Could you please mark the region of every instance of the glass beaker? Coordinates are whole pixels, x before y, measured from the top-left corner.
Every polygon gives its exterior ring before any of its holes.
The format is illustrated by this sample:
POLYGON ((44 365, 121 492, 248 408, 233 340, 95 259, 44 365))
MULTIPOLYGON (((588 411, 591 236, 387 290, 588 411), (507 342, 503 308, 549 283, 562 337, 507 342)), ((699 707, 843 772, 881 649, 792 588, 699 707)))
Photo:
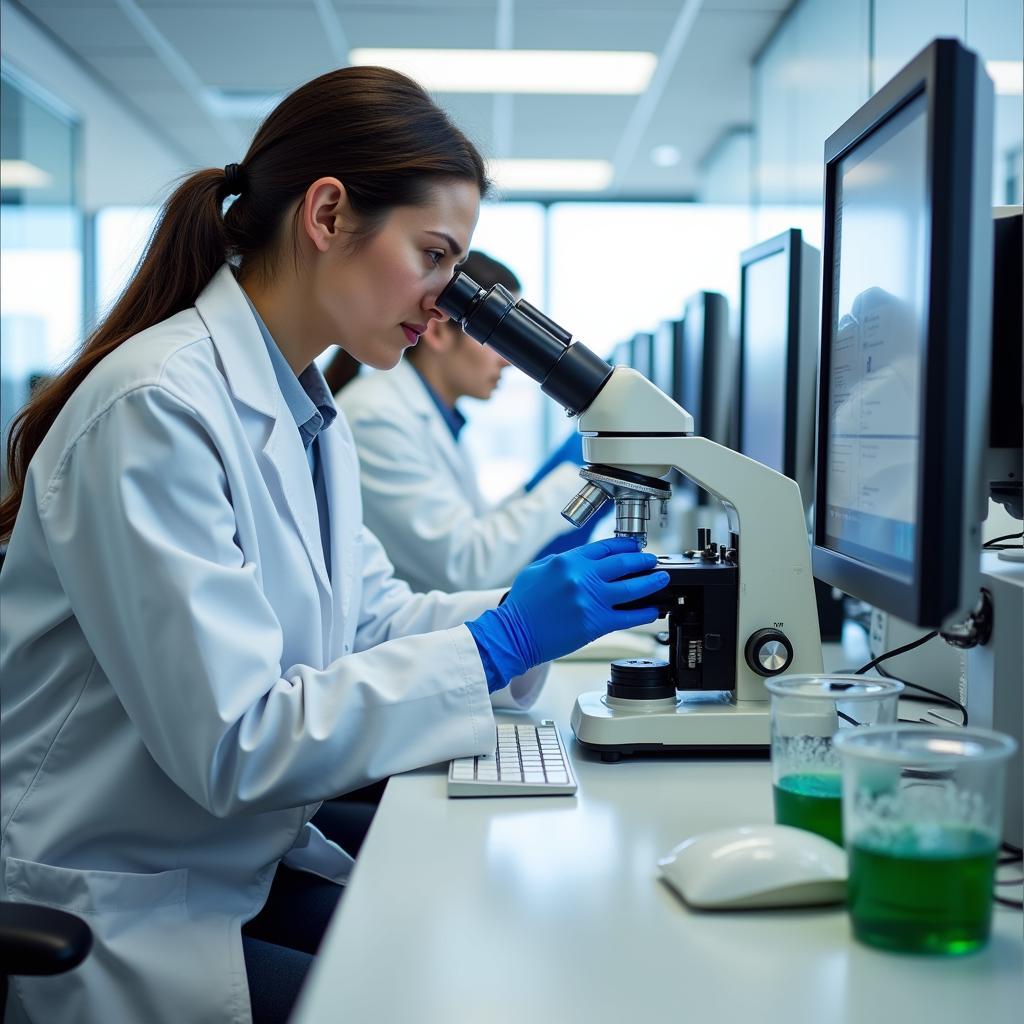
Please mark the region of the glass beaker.
POLYGON ((833 736, 839 731, 896 722, 898 697, 904 686, 899 681, 855 675, 808 674, 784 676, 767 680, 766 685, 771 694, 771 753, 775 818, 777 823, 803 828, 843 845, 843 829, 841 809, 841 762, 833 746, 833 736))
POLYGON ((1006 764, 1017 746, 1011 738, 985 729, 895 725, 841 734, 835 740, 843 765, 843 817, 849 863, 848 907, 855 936, 867 945, 902 951, 949 954, 968 953, 986 944, 990 929, 995 868, 1000 845, 1006 764))

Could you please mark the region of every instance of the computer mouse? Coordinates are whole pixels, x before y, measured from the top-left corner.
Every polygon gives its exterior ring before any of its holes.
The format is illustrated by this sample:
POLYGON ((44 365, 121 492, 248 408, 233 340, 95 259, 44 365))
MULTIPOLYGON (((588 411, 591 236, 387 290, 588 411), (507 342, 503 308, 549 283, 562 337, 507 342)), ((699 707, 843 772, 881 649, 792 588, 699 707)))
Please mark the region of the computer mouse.
POLYGON ((663 876, 688 904, 698 909, 743 909, 825 905, 845 901, 848 874, 846 852, 834 843, 814 833, 784 825, 759 825, 731 828, 697 835, 682 842, 658 862, 663 876))

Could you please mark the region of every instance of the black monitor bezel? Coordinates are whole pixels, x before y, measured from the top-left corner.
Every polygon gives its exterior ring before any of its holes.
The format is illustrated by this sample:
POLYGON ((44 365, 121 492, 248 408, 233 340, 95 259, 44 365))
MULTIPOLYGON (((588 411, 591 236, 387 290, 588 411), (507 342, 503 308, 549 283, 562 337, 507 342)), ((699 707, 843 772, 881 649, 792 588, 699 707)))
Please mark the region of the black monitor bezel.
POLYGON ((961 540, 965 531, 963 492, 967 484, 966 459, 967 410, 966 377, 970 311, 962 283, 968 279, 974 190, 973 157, 978 59, 954 40, 936 40, 916 57, 826 141, 822 294, 815 460, 815 509, 812 561, 815 575, 841 590, 922 627, 936 628, 960 606, 961 540), (839 162, 923 93, 926 107, 926 201, 929 212, 929 272, 919 428, 921 441, 917 487, 917 523, 913 578, 909 580, 825 546, 825 503, 834 286, 836 180, 839 162), (949 118, 936 115, 952 109, 962 115, 949 118), (945 471, 931 471, 941 463, 945 471))
POLYGON ((631 349, 631 340, 621 340, 613 348, 610 357, 612 364, 616 366, 620 365, 630 367, 631 349))
POLYGON ((787 310, 785 392, 780 398, 784 411, 783 465, 780 471, 792 479, 796 479, 797 463, 798 404, 796 400, 799 384, 800 340, 800 291, 802 276, 802 232, 798 229, 788 229, 782 233, 745 250, 740 254, 740 301, 738 321, 739 348, 737 358, 735 438, 737 451, 745 455, 742 445, 743 429, 744 374, 747 355, 746 320, 747 294, 747 270, 751 265, 781 254, 785 256, 787 268, 787 310))
POLYGON ((680 405, 682 374, 682 320, 668 319, 660 322, 652 335, 651 362, 651 382, 680 405), (657 356, 659 343, 667 341, 669 352, 668 382, 657 379, 661 376, 656 372, 657 356))
POLYGON ((642 374, 645 378, 650 379, 653 359, 653 333, 645 331, 637 331, 630 340, 630 366, 642 374), (646 350, 646 368, 638 364, 642 361, 638 356, 638 350, 646 350))

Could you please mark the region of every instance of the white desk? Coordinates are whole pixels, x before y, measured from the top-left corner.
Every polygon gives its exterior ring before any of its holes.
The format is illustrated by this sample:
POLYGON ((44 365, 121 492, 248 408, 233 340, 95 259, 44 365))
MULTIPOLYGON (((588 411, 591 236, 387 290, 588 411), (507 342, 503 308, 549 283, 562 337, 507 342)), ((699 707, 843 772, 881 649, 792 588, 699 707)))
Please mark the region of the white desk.
POLYGON ((576 797, 449 800, 445 793, 445 765, 392 778, 296 1011, 294 1022, 542 1024, 553 1020, 585 1024, 669 1021, 904 1024, 967 1024, 1018 1021, 1024 1004, 1024 939, 1021 913, 996 907, 992 940, 984 952, 960 959, 936 959, 879 953, 853 942, 844 909, 717 913, 693 913, 659 879, 655 860, 687 835, 721 827, 773 820, 768 761, 638 759, 607 765, 575 744, 567 722, 576 693, 603 685, 605 664, 577 662, 557 665, 530 719, 557 719, 580 784, 576 797))

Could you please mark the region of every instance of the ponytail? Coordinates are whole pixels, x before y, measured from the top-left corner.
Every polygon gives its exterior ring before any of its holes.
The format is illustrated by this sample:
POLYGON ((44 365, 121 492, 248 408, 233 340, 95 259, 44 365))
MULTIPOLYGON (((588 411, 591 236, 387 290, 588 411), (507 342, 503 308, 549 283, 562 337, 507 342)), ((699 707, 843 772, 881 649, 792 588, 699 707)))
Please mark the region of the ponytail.
POLYGON ((333 176, 344 182, 351 205, 369 234, 395 206, 423 204, 438 180, 472 181, 484 196, 489 186, 480 153, 415 82, 396 72, 376 67, 351 67, 328 73, 299 88, 279 104, 259 129, 242 163, 200 171, 185 179, 167 201, 135 276, 107 316, 58 376, 39 388, 12 421, 6 449, 11 490, 0 502, 0 541, 10 537, 22 499, 29 463, 66 402, 97 363, 129 338, 194 304, 225 260, 233 257, 244 267, 251 260, 264 264, 286 210, 320 177, 333 176), (223 215, 224 198, 238 194, 237 198, 223 215))

